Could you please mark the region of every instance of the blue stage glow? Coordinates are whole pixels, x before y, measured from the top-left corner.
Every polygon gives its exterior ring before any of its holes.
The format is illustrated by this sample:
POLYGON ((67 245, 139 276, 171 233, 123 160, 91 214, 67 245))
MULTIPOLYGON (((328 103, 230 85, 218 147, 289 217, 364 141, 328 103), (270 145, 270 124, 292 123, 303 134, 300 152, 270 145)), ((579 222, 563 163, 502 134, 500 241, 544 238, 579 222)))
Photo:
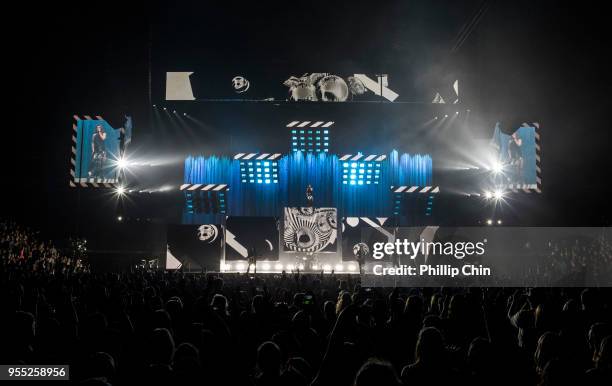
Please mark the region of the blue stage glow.
MULTIPOLYGON (((228 215, 239 216, 282 216, 284 206, 307 206, 304 190, 309 183, 314 189, 315 205, 338 208, 338 216, 388 216, 394 212, 394 202, 389 192, 389 186, 410 185, 427 186, 432 184, 432 158, 428 155, 416 155, 402 154, 392 151, 383 162, 340 160, 339 156, 322 153, 317 154, 296 152, 285 155, 274 160, 261 160, 271 162, 269 177, 262 171, 259 177, 255 169, 257 160, 253 159, 247 161, 215 156, 204 157, 200 156, 188 157, 185 161, 184 183, 195 184, 211 184, 226 183, 230 187, 225 196, 228 215), (364 169, 365 173, 359 174, 359 169, 364 169), (362 185, 357 184, 361 179, 362 185), (378 184, 371 183, 378 180, 378 184)), ((223 219, 217 215, 190 214, 186 208, 183 218, 184 223, 217 223, 223 219)))

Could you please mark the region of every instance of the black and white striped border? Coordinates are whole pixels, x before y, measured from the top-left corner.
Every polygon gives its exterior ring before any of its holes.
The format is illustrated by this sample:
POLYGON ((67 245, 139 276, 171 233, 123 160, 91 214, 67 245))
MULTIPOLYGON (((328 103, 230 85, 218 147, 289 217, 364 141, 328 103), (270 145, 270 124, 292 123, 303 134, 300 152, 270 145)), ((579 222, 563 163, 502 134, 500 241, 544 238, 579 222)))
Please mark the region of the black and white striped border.
POLYGON ((346 155, 342 155, 339 159, 341 161, 374 161, 376 162, 385 160, 388 157, 385 155, 373 155, 351 154, 344 154, 346 155))
POLYGON ((511 192, 516 192, 533 193, 531 192, 542 193, 542 179, 541 156, 541 145, 540 124, 537 122, 524 122, 521 126, 528 127, 535 127, 535 135, 536 157, 536 184, 535 188, 529 187, 510 187, 511 192))
POLYGON ((285 126, 291 128, 295 127, 299 128, 308 127, 315 128, 319 127, 326 128, 331 127, 334 123, 334 121, 292 121, 285 126))
POLYGON ((227 184, 182 184, 179 188, 179 190, 184 191, 222 191, 229 190, 229 188, 227 184))
POLYGON ((392 193, 402 193, 406 194, 415 193, 431 193, 433 194, 440 193, 440 189, 439 186, 400 186, 394 187, 396 186, 391 186, 392 193))
MULTIPOLYGON (((116 188, 119 184, 115 182, 84 182, 72 181, 72 179, 69 183, 69 186, 74 188, 78 187, 89 188, 116 188)), ((81 180, 86 180, 85 178, 81 180)))
POLYGON ((77 178, 76 174, 77 144, 77 140, 78 122, 82 120, 105 120, 101 115, 95 115, 93 119, 90 115, 84 115, 81 117, 75 114, 73 117, 72 131, 71 146, 70 171, 70 177, 69 186, 73 188, 80 187, 87 188, 91 187, 92 188, 115 188, 118 184, 115 182, 97 181, 97 182, 92 179, 86 178, 77 178))
POLYGON ((232 157, 236 160, 275 160, 282 156, 282 154, 280 153, 239 153, 232 157))
POLYGON ((511 184, 506 187, 507 192, 508 191, 514 193, 530 193, 534 192, 541 193, 541 191, 539 188, 537 184, 527 185, 528 184, 522 185, 515 185, 511 184))

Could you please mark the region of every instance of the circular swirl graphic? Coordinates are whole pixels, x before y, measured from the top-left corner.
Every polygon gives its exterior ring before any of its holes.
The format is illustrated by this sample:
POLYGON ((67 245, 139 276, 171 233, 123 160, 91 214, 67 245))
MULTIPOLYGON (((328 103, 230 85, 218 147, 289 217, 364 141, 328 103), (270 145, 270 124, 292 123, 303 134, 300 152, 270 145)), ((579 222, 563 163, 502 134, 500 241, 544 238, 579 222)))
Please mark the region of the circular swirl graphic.
POLYGON ((285 242, 285 246, 288 250, 298 252, 309 252, 313 253, 321 251, 329 245, 334 243, 336 239, 336 211, 332 208, 285 208, 285 224, 283 237, 285 242))
POLYGON ((202 225, 198 227, 198 239, 201 241, 208 241, 208 243, 211 243, 215 241, 218 235, 218 230, 216 226, 214 225, 202 225))
POLYGON ((358 243, 353 246, 353 254, 358 257, 361 256, 367 256, 369 253, 369 249, 368 245, 362 242, 358 243))

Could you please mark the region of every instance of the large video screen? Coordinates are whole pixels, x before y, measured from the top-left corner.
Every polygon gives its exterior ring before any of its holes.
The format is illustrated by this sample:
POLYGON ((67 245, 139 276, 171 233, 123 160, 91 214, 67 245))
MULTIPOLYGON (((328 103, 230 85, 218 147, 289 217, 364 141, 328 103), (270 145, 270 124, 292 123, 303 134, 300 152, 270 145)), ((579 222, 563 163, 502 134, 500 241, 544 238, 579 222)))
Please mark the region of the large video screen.
POLYGON ((337 208, 290 207, 284 208, 284 228, 283 237, 284 241, 283 245, 286 252, 318 253, 331 252, 336 252, 337 246, 337 208))
POLYGON ((495 188, 510 189, 539 189, 539 173, 538 158, 537 127, 525 125, 510 133, 503 133, 498 123, 495 129, 491 143, 495 151, 497 169, 493 175, 495 188))
POLYGON ((255 256, 257 260, 278 260, 279 250, 278 246, 279 236, 278 218, 274 217, 253 217, 245 216, 235 217, 229 216, 226 222, 226 236, 225 257, 226 261, 237 260, 243 260, 251 256, 255 256))
POLYGON ((167 238, 168 246, 166 260, 166 269, 173 269, 182 268, 188 270, 219 270, 223 236, 221 224, 202 224, 200 225, 169 225, 167 231, 167 238))
POLYGON ((361 253, 367 259, 371 259, 372 255, 369 246, 377 242, 395 242, 395 236, 386 226, 389 219, 385 217, 374 218, 364 217, 345 217, 342 222, 342 256, 343 260, 354 261, 361 253))
POLYGON ((316 14, 298 15, 292 10, 280 6, 262 16, 248 5, 238 9, 223 2, 208 3, 204 10, 201 2, 191 2, 170 9, 152 6, 151 55, 151 74, 152 98, 158 103, 173 101, 240 101, 320 103, 382 102, 395 103, 408 102, 460 104, 464 98, 465 64, 442 57, 439 52, 450 52, 465 19, 445 17, 443 25, 422 22, 450 14, 462 14, 470 7, 463 4, 445 3, 442 9, 416 6, 411 2, 397 2, 394 6, 377 7, 367 3, 355 3, 343 10, 341 18, 329 16, 330 3, 317 8, 316 14), (215 36, 220 28, 224 30, 223 39, 202 39, 202 36, 215 36), (167 22, 172 19, 181 21, 181 29, 167 22), (374 34, 366 25, 381 26, 374 34), (316 31, 325 31, 323 41, 316 31))
POLYGON ((117 162, 120 156, 120 130, 111 126, 106 120, 96 117, 96 119, 75 119, 73 124, 72 151, 72 156, 71 160, 72 164, 71 174, 74 183, 117 183, 119 170, 117 166, 117 162))

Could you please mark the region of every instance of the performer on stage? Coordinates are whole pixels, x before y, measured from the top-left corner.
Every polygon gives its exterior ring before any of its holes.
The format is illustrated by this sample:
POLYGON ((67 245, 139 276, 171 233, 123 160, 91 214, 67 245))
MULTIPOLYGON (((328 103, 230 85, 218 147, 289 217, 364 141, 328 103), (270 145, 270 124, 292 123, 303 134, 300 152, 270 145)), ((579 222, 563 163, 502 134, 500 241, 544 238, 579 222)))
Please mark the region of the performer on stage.
POLYGON ((257 251, 256 251, 255 247, 251 247, 249 250, 247 258, 247 269, 246 274, 248 275, 250 271, 251 265, 253 265, 254 269, 254 274, 256 274, 256 273, 257 251))
POLYGON ((360 274, 364 273, 364 269, 367 255, 369 254, 369 249, 368 245, 362 242, 359 242, 353 246, 353 253, 355 256, 358 263, 359 268, 359 272, 360 274))
POLYGON ((105 163, 107 158, 107 154, 105 141, 107 137, 107 135, 102 125, 97 125, 95 129, 96 130, 92 138, 92 152, 89 171, 89 177, 104 179, 104 173, 105 163))
POLYGON ((366 255, 365 251, 362 250, 364 249, 360 249, 357 255, 357 260, 359 268, 359 273, 362 274, 364 273, 365 261, 366 255))
POLYGON ((311 185, 309 183, 306 189, 306 194, 307 202, 309 207, 313 207, 314 202, 313 189, 311 185))
POLYGON ((524 185, 523 171, 523 167, 524 161, 522 151, 522 140, 515 131, 512 135, 510 141, 509 139, 508 151, 510 163, 513 167, 514 173, 514 179, 513 183, 519 185, 524 185))

